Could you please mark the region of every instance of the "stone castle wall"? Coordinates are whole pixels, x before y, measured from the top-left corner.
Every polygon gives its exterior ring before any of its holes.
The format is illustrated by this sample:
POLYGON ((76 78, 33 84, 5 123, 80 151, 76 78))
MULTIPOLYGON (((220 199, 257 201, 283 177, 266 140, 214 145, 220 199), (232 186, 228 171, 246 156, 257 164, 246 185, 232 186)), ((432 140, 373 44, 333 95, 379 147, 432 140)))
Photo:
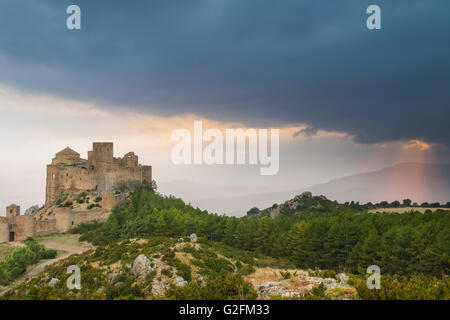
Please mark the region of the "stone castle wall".
POLYGON ((79 154, 68 147, 57 153, 51 164, 47 166, 46 193, 46 205, 43 210, 50 208, 54 211, 54 218, 41 220, 42 216, 36 218, 32 215, 20 216, 20 206, 12 205, 7 207, 7 218, 0 217, 0 242, 9 241, 12 233, 15 241, 21 241, 33 236, 66 231, 81 224, 96 221, 104 221, 108 216, 117 202, 123 200, 123 196, 117 196, 112 192, 124 185, 132 188, 140 186, 144 182, 152 183, 152 167, 140 165, 137 156, 132 152, 127 153, 121 158, 113 158, 113 143, 93 143, 93 150, 88 152, 88 160, 81 159, 79 154), (103 208, 80 211, 59 207, 53 210, 52 206, 60 197, 62 192, 94 191, 102 193, 103 208))
POLYGON ((10 227, 10 231, 15 233, 14 234, 15 241, 22 241, 29 237, 34 235, 35 225, 36 220, 31 216, 18 216, 20 217, 16 217, 16 219, 15 224, 10 227))
MULTIPOLYGON (((0 243, 9 241, 10 232, 14 232, 14 237, 15 241, 23 241, 29 237, 60 232, 65 232, 83 223, 87 223, 95 221, 104 221, 109 215, 111 211, 103 208, 84 211, 73 211, 68 208, 59 208, 55 210, 55 219, 36 221, 33 216, 24 216, 16 217, 15 224, 9 224, 7 219, 1 218, 0 221, 0 243)), ((112 202, 110 206, 114 206, 112 202)))
POLYGON ((0 217, 0 243, 9 241, 9 227, 7 218, 0 217))
POLYGON ((62 209, 55 212, 55 227, 58 232, 65 232, 72 228, 77 226, 81 224, 96 221, 103 221, 109 216, 110 212, 103 209, 96 209, 85 211, 78 212, 74 212, 69 209, 61 208, 62 209))
POLYGON ((97 176, 95 172, 87 169, 86 167, 78 166, 47 165, 47 170, 46 203, 51 203, 57 201, 63 190, 69 190, 73 191, 84 190, 95 190, 97 183, 97 176))
POLYGON ((57 232, 56 223, 56 219, 52 219, 50 220, 35 221, 34 228, 33 236, 48 234, 52 233, 57 232))

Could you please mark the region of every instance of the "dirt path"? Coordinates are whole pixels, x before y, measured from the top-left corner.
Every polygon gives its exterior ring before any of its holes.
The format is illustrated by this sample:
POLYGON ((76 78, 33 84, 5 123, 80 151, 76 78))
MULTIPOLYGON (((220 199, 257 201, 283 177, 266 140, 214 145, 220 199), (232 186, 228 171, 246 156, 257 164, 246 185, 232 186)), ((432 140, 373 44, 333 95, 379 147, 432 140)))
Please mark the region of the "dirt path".
POLYGON ((22 281, 39 273, 44 270, 46 266, 53 264, 59 261, 64 259, 73 254, 80 254, 90 249, 86 247, 80 247, 67 245, 56 243, 48 242, 44 244, 46 248, 67 251, 64 255, 38 264, 33 268, 27 272, 23 275, 24 279, 22 281))
MULTIPOLYGON (((23 282, 31 277, 36 275, 44 270, 46 266, 52 265, 53 264, 64 259, 73 254, 80 254, 92 248, 90 247, 83 247, 67 245, 58 243, 50 242, 46 242, 44 245, 46 248, 67 251, 62 256, 42 262, 37 264, 27 271, 17 279, 5 290, 0 292, 0 297, 7 292, 12 288, 23 282)), ((19 242, 11 242, 10 244, 13 246, 24 246, 24 244, 19 242)))
POLYGON ((22 247, 26 245, 21 242, 15 241, 13 242, 7 242, 13 247, 22 247))

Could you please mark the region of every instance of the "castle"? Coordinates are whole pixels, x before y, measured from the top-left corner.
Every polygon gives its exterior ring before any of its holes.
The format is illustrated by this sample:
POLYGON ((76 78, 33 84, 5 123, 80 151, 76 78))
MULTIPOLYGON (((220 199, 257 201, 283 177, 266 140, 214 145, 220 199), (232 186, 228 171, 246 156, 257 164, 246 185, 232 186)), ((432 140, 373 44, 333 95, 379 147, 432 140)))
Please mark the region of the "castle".
POLYGON ((113 142, 94 142, 92 151, 88 151, 87 160, 81 158, 80 154, 68 147, 57 153, 47 168, 45 205, 38 210, 24 215, 20 215, 20 206, 13 204, 6 208, 6 217, 0 217, 0 242, 15 241, 20 241, 32 236, 66 231, 82 223, 91 222, 95 220, 101 221, 107 218, 115 204, 123 197, 120 190, 124 188, 131 189, 139 186, 144 183, 152 183, 152 167, 139 164, 137 155, 132 152, 127 153, 121 158, 114 158, 113 153, 113 142))

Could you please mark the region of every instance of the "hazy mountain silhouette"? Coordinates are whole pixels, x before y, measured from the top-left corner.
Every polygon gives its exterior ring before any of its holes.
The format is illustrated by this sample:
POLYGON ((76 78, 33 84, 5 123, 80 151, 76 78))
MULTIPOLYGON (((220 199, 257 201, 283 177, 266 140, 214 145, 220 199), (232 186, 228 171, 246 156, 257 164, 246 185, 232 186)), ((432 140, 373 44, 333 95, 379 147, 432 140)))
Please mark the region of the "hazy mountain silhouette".
POLYGON ((445 202, 450 201, 450 165, 444 165, 421 163, 402 163, 400 164, 377 171, 366 173, 362 173, 333 180, 327 183, 314 186, 308 189, 314 193, 320 193, 330 198, 340 201, 378 202, 384 200, 389 201, 400 200, 408 198, 415 202, 445 202))
MULTIPOLYGON (((232 195, 225 193, 218 197, 208 197, 208 195, 203 199, 199 199, 201 189, 208 189, 213 194, 212 188, 205 185, 198 189, 198 185, 186 183, 183 188, 178 188, 176 195, 184 198, 183 195, 196 194, 195 199, 189 196, 184 199, 189 201, 195 206, 214 212, 232 215, 245 215, 247 210, 255 206, 262 209, 270 206, 274 203, 281 203, 305 191, 310 191, 315 195, 323 194, 329 199, 341 202, 350 201, 359 201, 359 203, 401 200, 408 198, 417 203, 428 202, 438 202, 445 203, 450 201, 450 165, 422 163, 401 163, 394 166, 371 172, 361 173, 332 180, 326 183, 300 189, 276 192, 267 192, 257 193, 249 192, 245 194, 242 189, 232 195), (185 193, 180 189, 186 189, 185 193)), ((170 194, 170 188, 165 188, 165 194, 170 194)))

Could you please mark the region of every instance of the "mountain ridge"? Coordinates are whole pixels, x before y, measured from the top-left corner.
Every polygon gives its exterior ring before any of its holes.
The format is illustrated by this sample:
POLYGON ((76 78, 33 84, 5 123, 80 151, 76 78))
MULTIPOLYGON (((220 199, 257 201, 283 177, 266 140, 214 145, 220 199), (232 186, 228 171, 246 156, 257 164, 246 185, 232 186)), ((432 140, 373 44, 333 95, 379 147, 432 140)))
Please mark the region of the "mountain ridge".
POLYGON ((186 198, 192 205, 215 212, 238 216, 244 215, 252 207, 265 208, 270 206, 274 203, 280 203, 306 191, 310 191, 315 195, 323 195, 332 200, 343 202, 355 200, 362 203, 401 200, 408 198, 417 203, 426 202, 439 202, 444 203, 450 200, 450 164, 443 164, 419 162, 402 162, 378 170, 356 173, 351 175, 333 179, 325 183, 310 186, 310 187, 279 191, 248 194, 239 196, 213 197, 202 199, 192 199, 186 198))

